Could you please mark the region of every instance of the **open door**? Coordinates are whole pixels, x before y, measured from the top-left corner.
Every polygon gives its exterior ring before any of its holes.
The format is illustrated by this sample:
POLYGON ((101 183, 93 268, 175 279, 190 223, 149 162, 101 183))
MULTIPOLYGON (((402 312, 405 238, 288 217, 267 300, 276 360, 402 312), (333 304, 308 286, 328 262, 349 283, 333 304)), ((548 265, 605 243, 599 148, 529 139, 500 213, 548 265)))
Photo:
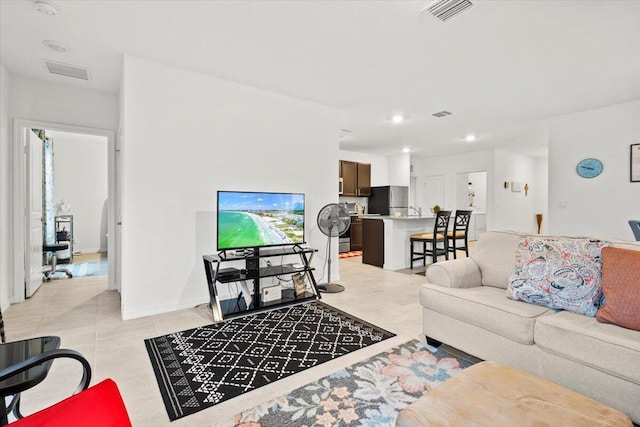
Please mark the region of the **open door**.
POLYGON ((28 256, 25 257, 26 289, 26 297, 32 296, 42 283, 43 279, 42 268, 43 253, 42 249, 43 241, 43 217, 42 194, 42 182, 43 168, 42 164, 43 148, 43 142, 31 129, 27 129, 26 161, 27 171, 26 178, 27 176, 26 188, 27 192, 26 203, 26 210, 27 214, 26 223, 26 242, 28 249, 28 256))

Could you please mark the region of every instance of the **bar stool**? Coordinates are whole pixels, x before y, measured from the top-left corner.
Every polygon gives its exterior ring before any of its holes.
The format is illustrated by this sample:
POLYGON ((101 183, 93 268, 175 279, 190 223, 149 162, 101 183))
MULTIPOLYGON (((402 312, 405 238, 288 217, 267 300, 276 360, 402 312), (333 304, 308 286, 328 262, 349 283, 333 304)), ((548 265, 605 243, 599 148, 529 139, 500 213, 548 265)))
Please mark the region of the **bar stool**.
POLYGON ((57 269, 57 259, 56 252, 58 251, 67 249, 70 246, 66 243, 45 244, 43 246, 43 250, 45 253, 52 252, 51 269, 50 271, 44 271, 44 280, 50 281, 53 277, 55 280, 55 273, 60 272, 66 274, 68 278, 72 278, 73 276, 71 272, 67 269, 57 269))
POLYGON ((457 259, 457 250, 465 250, 466 256, 469 257, 468 246, 468 231, 472 210, 456 210, 455 219, 453 226, 453 229, 447 232, 447 245, 448 251, 453 253, 455 259, 457 259), (457 247, 457 241, 464 240, 464 245, 457 247))
POLYGON ((443 254, 448 261, 448 252, 446 235, 451 214, 451 211, 444 211, 442 210, 437 213, 434 225, 433 233, 417 233, 410 236, 411 269, 415 261, 422 260, 424 265, 426 265, 426 256, 431 255, 433 264, 437 262, 437 257, 443 254), (422 252, 415 252, 413 244, 417 242, 422 242, 422 252), (437 243, 442 243, 444 247, 438 248, 437 243))

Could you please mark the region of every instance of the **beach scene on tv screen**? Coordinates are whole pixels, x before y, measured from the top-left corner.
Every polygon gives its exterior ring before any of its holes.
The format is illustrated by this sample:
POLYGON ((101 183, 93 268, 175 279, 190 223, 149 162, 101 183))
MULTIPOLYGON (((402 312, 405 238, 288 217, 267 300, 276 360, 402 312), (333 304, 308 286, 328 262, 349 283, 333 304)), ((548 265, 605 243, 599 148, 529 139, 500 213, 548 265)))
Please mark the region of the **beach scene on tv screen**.
POLYGON ((304 194, 264 193, 218 192, 218 249, 253 247, 300 243, 304 241, 304 194))

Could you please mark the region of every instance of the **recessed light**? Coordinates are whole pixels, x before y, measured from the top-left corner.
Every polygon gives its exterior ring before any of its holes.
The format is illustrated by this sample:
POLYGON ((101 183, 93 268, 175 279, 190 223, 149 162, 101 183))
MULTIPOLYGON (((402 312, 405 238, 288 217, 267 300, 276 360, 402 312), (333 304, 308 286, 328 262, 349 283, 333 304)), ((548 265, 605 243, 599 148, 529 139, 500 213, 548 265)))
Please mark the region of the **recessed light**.
POLYGON ((393 115, 391 118, 391 121, 396 124, 398 124, 404 121, 405 120, 405 116, 398 114, 397 115, 393 115))
POLYGON ((475 141, 476 137, 475 135, 471 134, 470 134, 465 137, 465 141, 470 142, 471 142, 475 141))
POLYGON ((53 16, 57 14, 59 10, 57 6, 52 3, 44 1, 37 1, 34 3, 34 7, 40 12, 44 14, 49 16, 53 16))
POLYGON ((408 153, 410 152, 410 148, 408 147, 404 147, 402 150, 403 153, 408 153))
POLYGON ((56 41, 52 40, 44 40, 42 43, 43 45, 52 50, 61 53, 69 51, 69 48, 65 45, 56 41))

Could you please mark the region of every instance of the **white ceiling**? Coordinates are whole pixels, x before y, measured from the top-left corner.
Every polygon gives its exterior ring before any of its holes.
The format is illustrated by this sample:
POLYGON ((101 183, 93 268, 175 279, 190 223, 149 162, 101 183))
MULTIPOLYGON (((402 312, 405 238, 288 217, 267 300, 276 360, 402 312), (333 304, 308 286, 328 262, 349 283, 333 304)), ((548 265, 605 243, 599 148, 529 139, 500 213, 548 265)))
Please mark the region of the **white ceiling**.
POLYGON ((502 1, 474 0, 474 7, 445 24, 420 10, 431 1, 73 1, 53 0, 60 12, 51 18, 36 11, 31 0, 0 0, 0 59, 10 73, 110 92, 118 92, 125 53, 335 107, 342 111, 342 127, 352 131, 341 140, 341 149, 390 155, 407 145, 416 155, 436 155, 500 146, 537 155, 543 154, 549 117, 640 98, 640 1, 591 0, 553 1, 502 1), (88 68, 92 79, 88 82, 47 74, 41 57, 88 68), (42 40, 55 40, 70 47, 70 52, 60 54, 42 46, 42 40), (393 126, 388 119, 394 113, 408 114, 408 121, 393 126), (443 109, 455 113, 440 120, 430 115, 443 109), (467 132, 479 136, 475 143, 464 143, 467 132))

